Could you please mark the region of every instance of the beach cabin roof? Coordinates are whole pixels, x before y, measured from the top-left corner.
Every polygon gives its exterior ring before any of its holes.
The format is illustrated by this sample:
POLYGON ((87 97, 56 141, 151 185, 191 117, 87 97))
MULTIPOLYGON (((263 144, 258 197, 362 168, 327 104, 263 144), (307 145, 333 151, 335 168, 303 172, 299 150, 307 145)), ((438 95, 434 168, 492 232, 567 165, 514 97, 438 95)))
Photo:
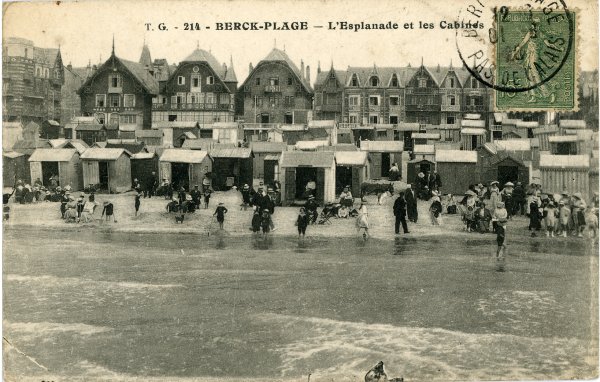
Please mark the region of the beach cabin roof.
POLYGON ((365 166, 367 163, 367 152, 361 151, 334 151, 335 156, 336 164, 340 166, 365 166))
POLYGON ((388 152, 392 153, 404 151, 404 143, 401 141, 361 141, 360 146, 360 151, 377 152, 388 152))
POLYGON ((461 122, 461 127, 470 128, 468 127, 475 128, 484 128, 485 126, 485 121, 483 120, 473 120, 463 119, 461 122))
POLYGON ((333 166, 334 162, 334 152, 319 151, 317 152, 289 151, 281 153, 280 167, 315 167, 328 168, 333 166))
POLYGON ((469 127, 465 128, 462 128, 460 132, 461 134, 466 135, 484 135, 486 134, 486 130, 483 128, 478 128, 469 127))
POLYGON ((477 163, 477 151, 453 150, 437 150, 435 156, 436 162, 461 163, 477 163))
POLYGON ((436 133, 416 133, 412 134, 412 139, 424 139, 439 140, 440 138, 440 134, 436 133))
POLYGON ((588 155, 561 155, 542 154, 540 157, 539 168, 589 168, 590 163, 590 159, 588 155))
POLYGON ((214 159, 217 158, 237 158, 241 159, 250 158, 252 155, 252 151, 250 148, 236 147, 230 148, 215 148, 209 151, 210 156, 214 159))
POLYGON ((531 143, 529 139, 514 139, 510 140, 499 140, 493 141, 497 149, 511 151, 527 151, 531 150, 531 143))
POLYGON ((44 148, 40 148, 35 150, 32 154, 29 159, 30 162, 67 162, 71 160, 73 156, 77 151, 76 149, 60 149, 44 148))
POLYGON ((414 145, 413 152, 413 153, 417 155, 430 154, 434 154, 435 152, 435 146, 433 145, 414 145))
POLYGON ((559 121, 559 125, 561 128, 568 129, 585 129, 586 125, 584 120, 572 120, 564 119, 559 121))
POLYGON ((81 155, 81 159, 86 160, 94 160, 103 161, 116 160, 124 153, 131 157, 131 153, 125 149, 121 148, 89 148, 81 155))
POLYGON ((552 136, 548 137, 548 141, 551 143, 555 143, 572 142, 576 142, 579 140, 577 135, 565 135, 561 136, 557 135, 558 136, 552 136))
POLYGON ((251 149, 255 153, 276 153, 284 151, 287 151, 287 144, 284 142, 271 142, 259 141, 255 141, 250 144, 251 149))
POLYGON ((208 151, 198 150, 172 149, 165 149, 160 157, 160 161, 164 162, 187 163, 202 163, 208 154, 208 151))
POLYGON ((299 150, 315 150, 322 146, 326 146, 328 145, 328 141, 322 140, 318 140, 314 141, 297 141, 295 147, 299 150))

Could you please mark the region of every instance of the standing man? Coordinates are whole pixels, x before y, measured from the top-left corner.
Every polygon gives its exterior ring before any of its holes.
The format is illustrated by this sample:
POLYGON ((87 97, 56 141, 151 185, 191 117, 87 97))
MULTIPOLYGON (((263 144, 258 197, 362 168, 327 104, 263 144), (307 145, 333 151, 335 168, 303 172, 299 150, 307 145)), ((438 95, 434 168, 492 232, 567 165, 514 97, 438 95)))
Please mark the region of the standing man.
POLYGON ((404 194, 404 198, 406 202, 408 220, 416 224, 418 220, 417 197, 415 192, 410 184, 408 184, 404 194))
POLYGON ((195 185, 193 190, 190 193, 193 202, 195 206, 195 209, 199 209, 200 207, 202 194, 201 193, 198 185, 195 185))
POLYGON ((402 225, 404 234, 409 233, 407 226, 406 219, 406 202, 404 198, 404 192, 400 192, 399 195, 394 203, 393 209, 395 217, 395 234, 399 234, 399 229, 401 223, 402 225))

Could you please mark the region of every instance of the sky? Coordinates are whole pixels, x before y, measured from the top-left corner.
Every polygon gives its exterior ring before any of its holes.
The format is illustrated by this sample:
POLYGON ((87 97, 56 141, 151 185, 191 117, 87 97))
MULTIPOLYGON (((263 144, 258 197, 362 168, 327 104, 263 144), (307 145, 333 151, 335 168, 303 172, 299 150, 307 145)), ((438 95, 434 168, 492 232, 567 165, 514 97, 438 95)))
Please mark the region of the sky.
MULTIPOLYGON (((169 1, 147 0, 89 1, 50 1, 3 3, 3 38, 14 36, 33 40, 37 47, 61 47, 64 65, 85 66, 90 61, 96 64, 110 56, 113 34, 117 57, 138 61, 144 41, 148 44, 153 59, 166 58, 169 63, 178 63, 198 46, 209 51, 220 61, 228 64, 231 56, 240 83, 246 78, 250 61, 255 65, 276 46, 285 51, 299 67, 301 58, 311 69, 311 80, 314 81, 319 60, 323 70, 328 70, 333 62, 336 69, 345 69, 349 66, 390 66, 419 65, 422 60, 428 66, 459 64, 454 30, 441 29, 439 23, 444 20, 453 21, 466 14, 465 9, 477 0, 383 0, 379 1, 353 0, 283 0, 277 1, 257 0, 169 1), (307 21, 309 28, 304 31, 215 31, 215 23, 235 21, 280 22, 307 21), (394 22, 399 24, 399 30, 359 31, 327 30, 328 23, 340 21, 374 23, 394 22), (200 24, 201 31, 184 31, 184 22, 200 24), (434 29, 418 29, 419 22, 433 23, 434 29), (157 27, 162 21, 170 30, 160 32, 157 27), (413 22, 414 29, 404 29, 404 24, 413 22), (146 23, 151 23, 154 30, 147 31, 146 23), (313 27, 323 25, 321 30, 313 27)), ((579 10, 578 26, 580 39, 577 47, 581 70, 591 70, 598 67, 598 3, 594 0, 569 0, 567 7, 579 10)), ((502 4, 509 2, 521 7, 526 0, 502 0, 502 4)), ((488 0, 480 0, 489 8, 495 4, 488 0)))

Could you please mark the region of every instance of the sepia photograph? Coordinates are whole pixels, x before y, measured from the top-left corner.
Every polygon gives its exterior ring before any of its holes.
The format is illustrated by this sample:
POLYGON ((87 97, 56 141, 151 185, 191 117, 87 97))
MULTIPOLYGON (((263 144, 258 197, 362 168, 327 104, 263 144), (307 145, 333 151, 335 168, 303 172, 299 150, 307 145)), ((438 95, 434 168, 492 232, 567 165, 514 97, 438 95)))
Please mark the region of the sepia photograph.
POLYGON ((4 1, 2 17, 2 379, 11 382, 109 381, 304 382, 517 381, 586 380, 599 378, 599 189, 598 0, 280 0, 112 0, 4 1))

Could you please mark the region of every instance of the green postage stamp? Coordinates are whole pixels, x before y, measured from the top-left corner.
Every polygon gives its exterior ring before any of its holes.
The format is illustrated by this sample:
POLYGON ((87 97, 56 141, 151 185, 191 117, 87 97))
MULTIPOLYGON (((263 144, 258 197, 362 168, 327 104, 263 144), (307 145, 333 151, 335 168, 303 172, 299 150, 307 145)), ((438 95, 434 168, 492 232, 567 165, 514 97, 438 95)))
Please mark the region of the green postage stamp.
POLYGON ((497 12, 496 21, 497 40, 496 49, 496 82, 508 91, 495 90, 495 107, 500 110, 509 109, 538 110, 542 109, 553 110, 572 110, 577 107, 576 78, 576 12, 567 10, 550 12, 531 10, 512 10, 504 8, 497 12))

